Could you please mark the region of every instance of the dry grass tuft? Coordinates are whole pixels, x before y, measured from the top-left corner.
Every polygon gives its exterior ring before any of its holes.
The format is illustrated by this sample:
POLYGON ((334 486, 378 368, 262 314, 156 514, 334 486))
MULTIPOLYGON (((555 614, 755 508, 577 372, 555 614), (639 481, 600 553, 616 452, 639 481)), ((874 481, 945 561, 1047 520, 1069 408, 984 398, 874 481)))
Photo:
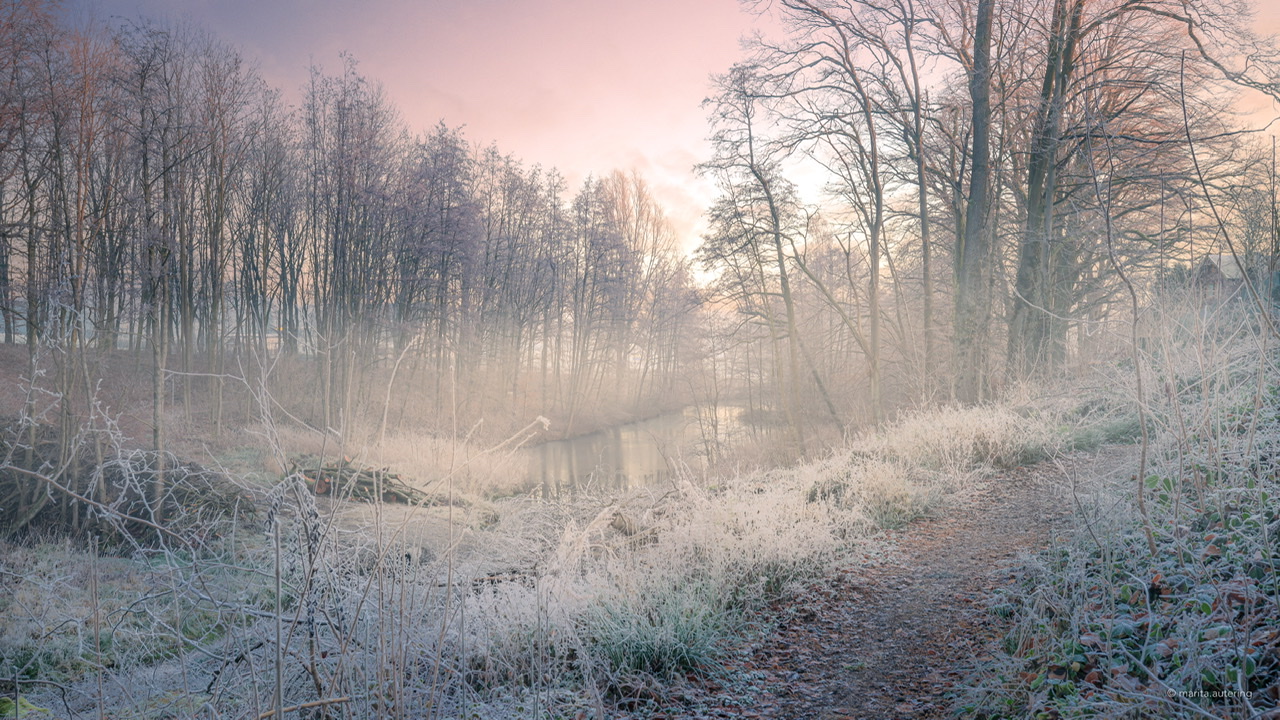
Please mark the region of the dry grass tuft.
POLYGON ((908 417, 862 443, 871 454, 900 462, 910 467, 955 478, 975 469, 1006 469, 1041 460, 1062 449, 1062 438, 1052 422, 1018 413, 1011 407, 999 404, 965 408, 953 407, 924 411, 908 417))

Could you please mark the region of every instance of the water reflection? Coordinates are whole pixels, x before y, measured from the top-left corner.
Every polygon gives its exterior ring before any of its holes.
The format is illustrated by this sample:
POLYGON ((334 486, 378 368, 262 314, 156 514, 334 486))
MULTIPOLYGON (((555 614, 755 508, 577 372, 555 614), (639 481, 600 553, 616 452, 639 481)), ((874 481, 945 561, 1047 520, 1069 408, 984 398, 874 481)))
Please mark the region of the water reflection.
POLYGON ((545 496, 554 496, 584 488, 626 490, 661 483, 671 478, 677 467, 701 468, 705 462, 706 450, 703 433, 704 427, 697 422, 695 410, 665 415, 563 440, 550 442, 531 448, 530 478, 540 486, 545 496))

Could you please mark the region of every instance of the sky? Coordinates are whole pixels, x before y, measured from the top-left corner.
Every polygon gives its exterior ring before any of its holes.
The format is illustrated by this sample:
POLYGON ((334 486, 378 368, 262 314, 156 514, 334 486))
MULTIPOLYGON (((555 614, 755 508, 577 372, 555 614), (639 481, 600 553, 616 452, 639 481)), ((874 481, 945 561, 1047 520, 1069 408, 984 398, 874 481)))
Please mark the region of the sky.
MULTIPOLYGON (((710 157, 707 117, 700 103, 710 92, 710 75, 723 72, 743 57, 740 40, 755 31, 777 32, 769 20, 744 10, 739 0, 66 0, 66 10, 85 19, 146 18, 188 22, 208 30, 258 64, 265 79, 295 102, 313 63, 332 73, 341 69, 340 53, 351 53, 365 76, 381 83, 411 130, 426 130, 442 120, 480 146, 492 143, 526 163, 558 168, 574 191, 588 175, 606 175, 615 169, 639 172, 667 211, 682 247, 691 251, 705 226, 701 215, 715 197, 714 184, 696 175, 693 165, 710 157)), ((1280 1, 1256 0, 1258 31, 1280 32, 1280 1)), ((1256 98, 1245 102, 1252 117, 1276 117, 1276 104, 1256 98)))
POLYGON ((381 83, 411 130, 427 130, 441 120, 481 146, 492 143, 526 163, 558 168, 574 191, 588 175, 605 175, 616 169, 639 172, 667 211, 683 248, 696 246, 703 211, 715 197, 712 183, 695 175, 694 164, 709 158, 707 116, 699 104, 709 93, 710 74, 723 72, 743 56, 740 40, 765 21, 742 9, 738 0, 67 0, 64 8, 87 19, 149 18, 190 22, 211 32, 255 62, 266 80, 296 102, 312 62, 333 73, 341 69, 340 53, 351 52, 364 76, 381 83))
MULTIPOLYGON (((1262 36, 1271 36, 1280 35, 1280 0, 1252 0, 1255 11, 1254 22, 1254 32, 1262 36)), ((1242 110, 1248 114, 1250 119, 1262 124, 1280 115, 1280 103, 1265 97, 1260 93, 1248 93, 1242 99, 1242 110)))

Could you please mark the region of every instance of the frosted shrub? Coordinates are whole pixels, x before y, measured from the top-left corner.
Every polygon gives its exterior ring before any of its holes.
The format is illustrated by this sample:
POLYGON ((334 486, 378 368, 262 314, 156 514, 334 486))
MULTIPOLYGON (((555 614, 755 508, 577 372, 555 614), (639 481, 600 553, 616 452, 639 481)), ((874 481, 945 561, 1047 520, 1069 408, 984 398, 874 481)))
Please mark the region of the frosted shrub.
POLYGON ((862 443, 866 450, 881 458, 898 460, 912 467, 946 474, 961 475, 975 468, 1009 468, 1043 459, 1059 449, 1062 441, 1050 423, 1036 417, 1025 417, 1004 406, 981 406, 964 408, 943 408, 912 416, 884 430, 862 443))
POLYGON ((877 527, 889 529, 899 527, 918 517, 926 516, 942 503, 942 490, 938 486, 912 480, 909 471, 900 465, 892 463, 877 462, 857 466, 852 474, 858 481, 856 492, 857 501, 863 511, 877 527))
POLYGON ((835 471, 835 466, 744 476, 718 492, 708 492, 686 484, 672 501, 654 509, 642 532, 628 538, 611 529, 611 507, 583 525, 570 523, 540 565, 541 573, 527 585, 508 583, 468 597, 463 613, 473 618, 468 665, 487 682, 525 682, 554 670, 611 687, 636 674, 667 675, 709 665, 726 637, 740 629, 744 611, 760 609, 766 602, 790 596, 828 571, 857 529, 868 525, 858 509, 808 501, 804 491, 818 475, 835 471))

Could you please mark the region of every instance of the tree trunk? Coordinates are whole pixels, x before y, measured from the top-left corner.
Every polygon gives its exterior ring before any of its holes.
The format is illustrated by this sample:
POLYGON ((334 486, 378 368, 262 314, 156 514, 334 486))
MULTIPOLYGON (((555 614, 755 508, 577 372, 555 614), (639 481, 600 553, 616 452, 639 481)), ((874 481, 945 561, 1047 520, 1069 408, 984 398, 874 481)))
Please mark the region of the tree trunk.
POLYGON ((973 67, 969 82, 972 105, 972 137, 970 190, 966 209, 963 242, 960 252, 955 305, 955 338, 957 369, 956 396, 962 403, 976 403, 987 396, 987 334, 991 307, 987 282, 989 259, 989 235, 987 225, 989 211, 990 177, 990 54, 993 0, 978 0, 973 56, 973 67))
POLYGON ((1046 65, 1028 160, 1026 221, 1017 266, 1012 312, 1010 316, 1007 353, 1009 375, 1018 378, 1049 370, 1065 356, 1065 323, 1057 322, 1054 311, 1065 312, 1067 308, 1055 307, 1055 282, 1060 274, 1051 244, 1054 237, 1054 204, 1057 182, 1057 156, 1060 143, 1060 130, 1065 104, 1065 89, 1073 71, 1073 60, 1082 11, 1082 2, 1075 0, 1068 9, 1068 0, 1056 0, 1046 65))

